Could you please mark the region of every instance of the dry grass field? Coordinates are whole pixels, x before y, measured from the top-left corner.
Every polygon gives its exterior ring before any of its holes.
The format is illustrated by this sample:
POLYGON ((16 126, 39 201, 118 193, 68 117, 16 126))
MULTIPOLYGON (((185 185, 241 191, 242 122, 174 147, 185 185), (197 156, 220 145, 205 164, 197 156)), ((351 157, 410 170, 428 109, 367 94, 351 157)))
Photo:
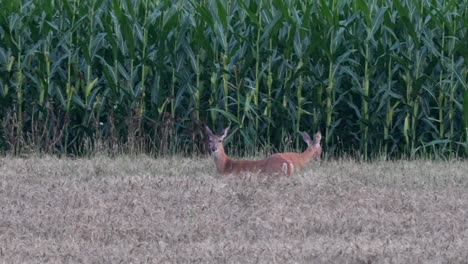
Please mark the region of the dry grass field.
POLYGON ((212 159, 154 159, 143 156, 131 157, 79 159, 37 158, 0 158, 0 263, 468 263, 468 161, 414 161, 360 163, 353 161, 332 161, 310 164, 309 168, 290 178, 249 175, 222 177, 216 174, 212 159))

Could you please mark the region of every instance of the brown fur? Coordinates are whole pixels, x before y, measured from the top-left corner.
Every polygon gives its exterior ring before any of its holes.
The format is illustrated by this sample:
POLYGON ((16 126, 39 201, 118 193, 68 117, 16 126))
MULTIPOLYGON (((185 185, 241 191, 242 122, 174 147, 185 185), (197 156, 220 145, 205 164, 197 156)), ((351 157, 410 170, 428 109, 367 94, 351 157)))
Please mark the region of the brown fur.
POLYGON ((281 158, 290 161, 294 166, 294 170, 299 170, 305 167, 311 160, 315 158, 319 160, 322 153, 322 149, 320 143, 321 137, 321 133, 319 132, 316 133, 316 137, 314 141, 311 140, 309 135, 305 131, 303 135, 304 141, 308 144, 308 148, 304 152, 300 153, 293 152, 281 153, 274 154, 270 157, 281 158))
POLYGON ((216 167, 218 172, 225 175, 230 174, 239 174, 247 172, 266 174, 277 174, 275 173, 284 174, 290 176, 294 170, 294 166, 290 160, 287 160, 281 157, 272 157, 261 160, 236 160, 227 156, 224 149, 223 141, 227 134, 228 128, 224 129, 222 134, 218 136, 214 135, 209 128, 205 125, 205 131, 209 138, 209 148, 213 154, 216 167))

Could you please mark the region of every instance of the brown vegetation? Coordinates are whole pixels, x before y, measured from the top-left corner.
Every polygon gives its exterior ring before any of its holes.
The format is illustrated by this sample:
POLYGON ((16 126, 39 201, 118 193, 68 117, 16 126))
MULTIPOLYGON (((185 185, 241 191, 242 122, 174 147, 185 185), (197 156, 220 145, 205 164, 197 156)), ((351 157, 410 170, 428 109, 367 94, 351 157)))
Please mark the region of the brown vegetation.
POLYGON ((345 263, 464 263, 468 258, 468 162, 401 161, 395 162, 357 163, 353 161, 334 161, 310 164, 308 168, 290 178, 249 175, 237 176, 218 176, 211 159, 153 159, 146 157, 121 157, 114 159, 99 157, 88 159, 61 159, 46 157, 25 159, 0 158, 0 263, 345 263))

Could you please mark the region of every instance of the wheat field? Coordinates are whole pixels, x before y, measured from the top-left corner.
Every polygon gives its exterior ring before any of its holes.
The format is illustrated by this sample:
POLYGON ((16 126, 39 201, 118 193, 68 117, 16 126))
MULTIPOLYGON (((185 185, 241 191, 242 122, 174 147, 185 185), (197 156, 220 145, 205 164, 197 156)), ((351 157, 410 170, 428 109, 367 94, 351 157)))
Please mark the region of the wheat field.
POLYGON ((176 158, 154 159, 146 156, 98 157, 83 159, 45 157, 0 158, 0 263, 466 263, 468 256, 468 161, 407 161, 360 163, 350 160, 314 162, 305 170, 290 178, 249 175, 223 177, 216 174, 212 158, 176 158))

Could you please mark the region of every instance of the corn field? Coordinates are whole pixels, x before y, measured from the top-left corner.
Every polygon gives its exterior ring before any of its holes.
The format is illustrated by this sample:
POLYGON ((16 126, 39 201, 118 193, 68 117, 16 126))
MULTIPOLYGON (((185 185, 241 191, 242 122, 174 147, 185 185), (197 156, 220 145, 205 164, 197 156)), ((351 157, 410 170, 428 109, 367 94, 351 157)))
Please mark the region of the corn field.
POLYGON ((0 152, 18 154, 29 151, 69 155, 78 155, 101 149, 109 150, 140 151, 162 155, 176 153, 190 154, 204 151, 202 124, 206 123, 215 131, 231 126, 228 149, 241 151, 304 149, 300 132, 322 131, 324 148, 328 156, 351 154, 366 159, 378 157, 459 157, 468 155, 467 19, 467 0, 461 0, 333 0, 329 1, 261 0, 0 0, 0 152))

